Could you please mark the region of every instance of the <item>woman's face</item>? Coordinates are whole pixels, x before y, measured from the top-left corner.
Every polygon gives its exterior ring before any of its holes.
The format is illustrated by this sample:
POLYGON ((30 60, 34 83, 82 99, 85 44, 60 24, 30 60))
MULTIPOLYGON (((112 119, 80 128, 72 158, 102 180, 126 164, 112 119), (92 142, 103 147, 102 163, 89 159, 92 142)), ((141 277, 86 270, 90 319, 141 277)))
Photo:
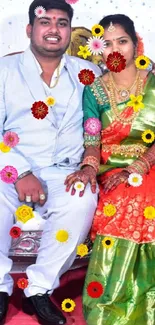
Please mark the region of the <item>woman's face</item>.
POLYGON ((133 63, 135 51, 135 47, 130 36, 125 32, 124 28, 120 25, 116 24, 117 25, 112 25, 115 27, 113 31, 108 31, 108 28, 105 28, 104 34, 103 37, 105 41, 105 48, 103 54, 103 58, 105 63, 107 59, 107 58, 109 54, 115 52, 113 51, 118 52, 122 54, 126 60, 126 66, 128 66, 132 63, 133 63))

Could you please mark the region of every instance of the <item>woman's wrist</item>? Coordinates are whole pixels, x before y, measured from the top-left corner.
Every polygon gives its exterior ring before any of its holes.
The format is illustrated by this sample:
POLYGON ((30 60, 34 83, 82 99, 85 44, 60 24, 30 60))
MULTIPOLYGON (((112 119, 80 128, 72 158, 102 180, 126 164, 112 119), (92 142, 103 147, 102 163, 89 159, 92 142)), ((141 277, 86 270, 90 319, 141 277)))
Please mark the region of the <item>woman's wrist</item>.
POLYGON ((82 169, 86 166, 91 166, 96 171, 96 175, 99 170, 99 162, 97 158, 93 156, 86 156, 82 162, 81 165, 81 169, 82 169))

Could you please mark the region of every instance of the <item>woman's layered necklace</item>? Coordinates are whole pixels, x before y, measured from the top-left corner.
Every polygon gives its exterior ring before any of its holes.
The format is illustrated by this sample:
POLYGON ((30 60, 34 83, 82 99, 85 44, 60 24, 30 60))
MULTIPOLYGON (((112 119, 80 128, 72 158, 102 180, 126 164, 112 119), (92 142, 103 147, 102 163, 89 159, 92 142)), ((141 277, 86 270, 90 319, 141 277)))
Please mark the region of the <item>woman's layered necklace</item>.
POLYGON ((135 96, 142 94, 143 86, 143 79, 141 79, 139 71, 137 71, 136 77, 133 83, 130 87, 125 88, 125 87, 118 88, 113 79, 111 72, 109 74, 108 88, 109 94, 109 98, 111 109, 112 110, 116 120, 126 124, 131 123, 132 123, 134 119, 138 114, 138 112, 133 111, 133 115, 132 113, 130 117, 127 117, 129 118, 121 116, 122 114, 123 113, 119 111, 117 107, 117 103, 116 99, 115 92, 117 93, 119 98, 123 99, 123 101, 129 99, 131 93, 131 89, 136 88, 135 92, 135 96))

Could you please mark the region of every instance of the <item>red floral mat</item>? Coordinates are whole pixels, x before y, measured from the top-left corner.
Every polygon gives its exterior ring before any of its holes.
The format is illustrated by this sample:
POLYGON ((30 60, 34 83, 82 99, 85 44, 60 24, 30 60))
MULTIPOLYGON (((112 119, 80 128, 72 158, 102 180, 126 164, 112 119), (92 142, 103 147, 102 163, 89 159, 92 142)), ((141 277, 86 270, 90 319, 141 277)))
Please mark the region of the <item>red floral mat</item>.
MULTIPOLYGON (((56 289, 51 299, 60 307, 63 300, 67 298, 73 299, 76 304, 74 311, 70 313, 63 313, 67 319, 67 325, 86 325, 82 313, 82 300, 81 298, 84 281, 86 270, 84 267, 79 269, 68 271, 62 278, 60 288, 56 289)), ((16 283, 19 278, 24 276, 21 274, 14 274, 13 276, 15 283, 14 292, 10 300, 9 308, 6 319, 5 324, 12 325, 31 325, 38 324, 35 316, 30 316, 22 312, 21 307, 21 298, 23 293, 22 290, 17 287, 16 283)))

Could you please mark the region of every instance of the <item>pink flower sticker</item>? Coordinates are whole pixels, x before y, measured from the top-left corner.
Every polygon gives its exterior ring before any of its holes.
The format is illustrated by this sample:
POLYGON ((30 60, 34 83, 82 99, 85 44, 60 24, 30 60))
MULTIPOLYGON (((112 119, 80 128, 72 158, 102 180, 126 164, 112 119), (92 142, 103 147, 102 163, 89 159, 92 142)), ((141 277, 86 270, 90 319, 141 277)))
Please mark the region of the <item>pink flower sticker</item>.
POLYGON ((42 6, 37 6, 35 10, 34 11, 35 14, 37 18, 40 18, 45 17, 46 13, 46 9, 42 6))
POLYGON ((5 145, 10 147, 12 148, 16 146, 19 142, 19 138, 17 134, 15 132, 11 132, 9 131, 5 133, 3 137, 3 141, 5 145))
POLYGON ((9 184, 13 183, 17 180, 18 174, 17 169, 12 166, 5 166, 0 172, 0 177, 2 181, 7 183, 9 184))
POLYGON ((87 42, 88 49, 90 52, 91 53, 94 55, 98 55, 103 53, 105 48, 105 44, 106 44, 103 38, 101 36, 101 38, 93 36, 94 37, 90 37, 87 42))
POLYGON ((66 3, 70 4, 74 4, 80 0, 65 0, 66 3))
POLYGON ((84 128, 85 132, 89 134, 90 135, 98 135, 96 134, 100 133, 101 129, 101 121, 97 118, 91 117, 93 118, 89 118, 85 121, 84 126, 84 128))

